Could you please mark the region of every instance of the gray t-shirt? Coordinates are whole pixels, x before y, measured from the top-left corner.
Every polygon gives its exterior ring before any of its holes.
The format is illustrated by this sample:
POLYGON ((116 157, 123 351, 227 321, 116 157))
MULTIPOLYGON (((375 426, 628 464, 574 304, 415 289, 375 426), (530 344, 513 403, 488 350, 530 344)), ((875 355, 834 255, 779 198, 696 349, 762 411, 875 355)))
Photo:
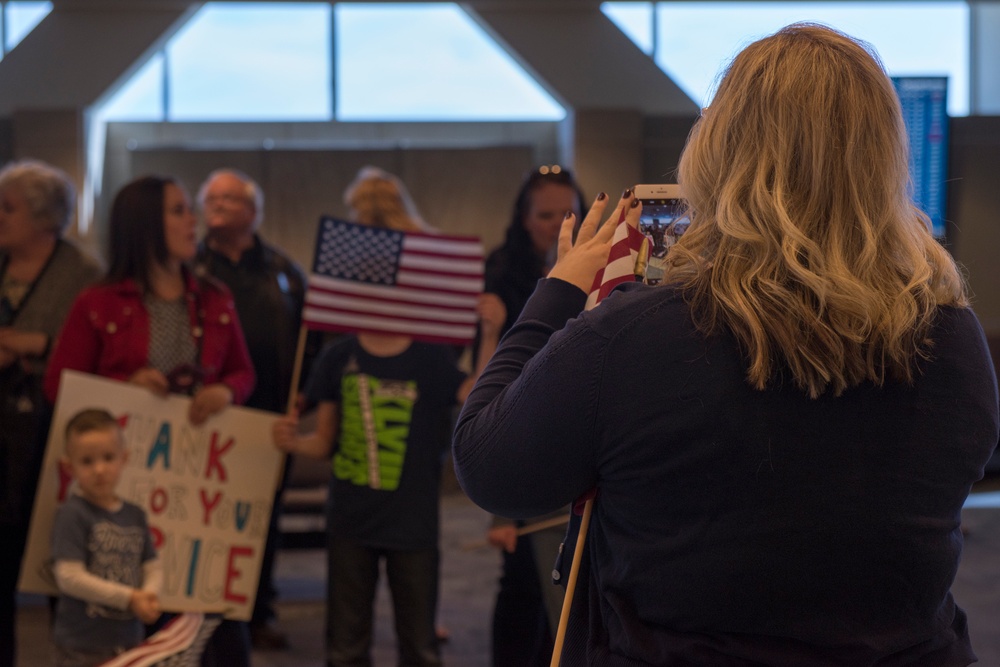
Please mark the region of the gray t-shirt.
MULTIPOLYGON (((88 572, 104 579, 140 589, 143 582, 143 564, 156 556, 145 514, 140 507, 126 501, 117 511, 110 511, 94 505, 77 495, 70 495, 56 513, 52 537, 52 558, 56 561, 82 561, 88 572)), ((139 644, 143 637, 143 626, 133 612, 99 605, 62 594, 59 598, 53 627, 53 639, 56 646, 82 651, 96 651, 110 647, 127 649, 139 644)))

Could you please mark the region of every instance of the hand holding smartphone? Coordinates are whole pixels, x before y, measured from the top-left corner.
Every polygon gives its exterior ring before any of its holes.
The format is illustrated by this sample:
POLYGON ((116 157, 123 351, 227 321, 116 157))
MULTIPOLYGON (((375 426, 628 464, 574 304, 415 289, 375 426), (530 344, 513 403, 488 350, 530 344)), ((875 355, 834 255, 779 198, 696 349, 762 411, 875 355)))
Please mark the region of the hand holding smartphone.
POLYGON ((635 186, 634 191, 636 197, 642 203, 642 211, 639 222, 639 230, 646 235, 650 243, 650 254, 645 280, 646 284, 657 284, 663 279, 666 254, 669 249, 688 228, 689 220, 683 213, 685 208, 679 185, 673 184, 644 184, 635 186))

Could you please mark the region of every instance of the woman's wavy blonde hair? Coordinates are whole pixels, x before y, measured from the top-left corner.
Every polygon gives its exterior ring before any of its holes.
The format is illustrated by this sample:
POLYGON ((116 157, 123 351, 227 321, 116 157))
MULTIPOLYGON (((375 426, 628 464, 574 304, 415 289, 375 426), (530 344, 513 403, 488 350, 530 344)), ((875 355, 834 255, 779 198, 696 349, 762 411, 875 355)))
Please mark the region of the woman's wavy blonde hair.
POLYGON ((361 169, 345 192, 344 201, 352 210, 352 215, 355 221, 366 225, 408 232, 420 231, 424 232, 433 231, 422 219, 409 193, 399 178, 377 167, 367 166, 361 169))
POLYGON ((748 382, 760 390, 789 373, 796 386, 815 398, 829 391, 836 395, 866 380, 881 386, 887 379, 913 382, 917 358, 927 356, 931 342, 927 337, 938 305, 968 306, 964 283, 950 255, 930 236, 927 217, 913 205, 909 191, 908 145, 897 95, 876 54, 865 44, 823 25, 794 24, 745 48, 729 65, 712 103, 693 128, 680 162, 679 182, 688 201, 691 227, 670 252, 667 280, 685 286, 696 326, 708 333, 730 330, 748 355, 748 382))

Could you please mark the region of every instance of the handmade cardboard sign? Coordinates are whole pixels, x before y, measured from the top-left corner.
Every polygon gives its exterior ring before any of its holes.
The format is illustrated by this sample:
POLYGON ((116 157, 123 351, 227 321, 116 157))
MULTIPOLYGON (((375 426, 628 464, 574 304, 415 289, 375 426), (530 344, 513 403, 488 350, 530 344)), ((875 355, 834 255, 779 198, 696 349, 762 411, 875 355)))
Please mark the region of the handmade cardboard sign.
POLYGON ((85 408, 102 408, 114 415, 122 426, 128 461, 118 485, 118 495, 146 510, 155 545, 165 570, 160 602, 165 611, 223 613, 228 619, 249 620, 252 611, 274 496, 281 472, 282 455, 271 443, 271 426, 277 415, 262 411, 230 406, 197 428, 187 419, 190 398, 174 395, 162 398, 139 386, 66 370, 62 378, 34 506, 20 581, 22 591, 56 595, 50 560, 51 531, 56 508, 72 490, 72 482, 58 464, 63 453, 65 424, 74 415, 85 408))

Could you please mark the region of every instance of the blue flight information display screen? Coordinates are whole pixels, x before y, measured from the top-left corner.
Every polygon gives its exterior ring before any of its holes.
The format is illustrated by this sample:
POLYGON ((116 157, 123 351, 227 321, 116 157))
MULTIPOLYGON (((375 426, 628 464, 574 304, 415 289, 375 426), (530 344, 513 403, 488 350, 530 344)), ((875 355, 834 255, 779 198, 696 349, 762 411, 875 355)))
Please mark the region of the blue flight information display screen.
POLYGON ((946 236, 946 191, 948 146, 947 77, 892 77, 901 105, 910 143, 910 173, 913 184, 914 203, 930 217, 933 236, 942 239, 946 236))

